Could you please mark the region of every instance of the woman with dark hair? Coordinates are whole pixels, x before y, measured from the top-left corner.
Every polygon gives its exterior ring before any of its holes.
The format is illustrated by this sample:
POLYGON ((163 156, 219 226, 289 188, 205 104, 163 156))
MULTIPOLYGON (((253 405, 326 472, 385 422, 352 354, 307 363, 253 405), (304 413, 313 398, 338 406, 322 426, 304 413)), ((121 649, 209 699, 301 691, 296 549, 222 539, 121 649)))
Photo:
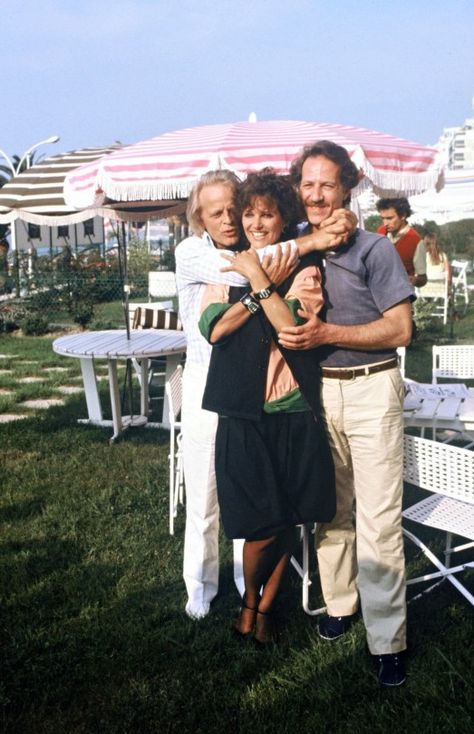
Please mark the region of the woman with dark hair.
POLYGON ((216 441, 216 468, 218 497, 225 532, 229 538, 245 538, 243 561, 245 588, 243 603, 235 628, 238 635, 265 645, 274 641, 273 623, 270 615, 292 552, 296 525, 331 519, 335 512, 333 464, 325 432, 319 415, 318 350, 298 351, 286 350, 278 345, 277 333, 285 325, 299 324, 297 312, 300 307, 318 312, 322 305, 319 257, 316 253, 303 257, 289 278, 279 287, 270 282, 255 251, 295 235, 300 213, 298 199, 289 180, 267 169, 250 175, 237 191, 237 206, 250 248, 229 258, 230 268, 248 278, 250 289, 215 285, 208 286, 203 300, 200 326, 202 334, 214 345, 203 402, 203 408, 219 413, 216 441))

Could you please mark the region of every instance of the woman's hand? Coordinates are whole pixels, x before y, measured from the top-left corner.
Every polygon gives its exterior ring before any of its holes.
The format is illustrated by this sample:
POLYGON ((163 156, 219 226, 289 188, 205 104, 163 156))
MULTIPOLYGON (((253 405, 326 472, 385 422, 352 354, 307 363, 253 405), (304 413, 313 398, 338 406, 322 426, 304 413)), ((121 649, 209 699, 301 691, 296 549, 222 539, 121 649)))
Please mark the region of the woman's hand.
POLYGON ((286 280, 296 267, 299 261, 299 254, 297 249, 288 245, 283 248, 279 243, 275 248, 274 253, 264 257, 262 261, 262 267, 270 281, 278 286, 286 280))
POLYGON ((223 253, 222 252, 222 257, 227 260, 230 264, 221 270, 223 272, 232 271, 238 273, 247 278, 251 283, 253 278, 254 279, 260 276, 266 277, 263 269, 257 254, 254 250, 250 249, 244 251, 235 253, 233 256, 223 253))

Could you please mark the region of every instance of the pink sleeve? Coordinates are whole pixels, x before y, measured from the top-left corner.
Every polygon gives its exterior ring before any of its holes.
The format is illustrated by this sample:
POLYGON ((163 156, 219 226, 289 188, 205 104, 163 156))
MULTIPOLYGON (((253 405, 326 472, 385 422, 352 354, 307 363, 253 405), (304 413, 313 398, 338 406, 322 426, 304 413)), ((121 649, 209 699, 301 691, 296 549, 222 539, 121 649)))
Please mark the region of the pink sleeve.
POLYGON ((229 295, 229 286, 221 284, 207 284, 204 289, 202 295, 200 313, 202 314, 209 305, 213 303, 228 303, 229 295))
POLYGON ((321 271, 315 266, 311 265, 303 269, 296 275, 288 293, 285 299, 298 299, 305 310, 315 313, 319 312, 323 305, 323 296, 321 284, 321 271))

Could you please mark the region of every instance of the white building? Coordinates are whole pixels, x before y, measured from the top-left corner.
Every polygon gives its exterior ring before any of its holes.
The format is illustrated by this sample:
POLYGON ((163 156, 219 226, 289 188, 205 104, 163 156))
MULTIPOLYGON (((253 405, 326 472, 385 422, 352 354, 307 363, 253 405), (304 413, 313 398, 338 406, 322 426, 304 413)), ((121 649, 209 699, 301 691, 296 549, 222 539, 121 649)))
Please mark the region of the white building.
MULTIPOLYGON (((466 119, 463 125, 445 128, 435 146, 439 151, 441 159, 445 166, 445 185, 441 192, 429 191, 417 196, 410 197, 410 203, 414 212, 413 221, 421 223, 427 219, 442 224, 467 218, 474 218, 474 117, 466 119)), ((472 102, 474 115, 474 96, 472 102)))

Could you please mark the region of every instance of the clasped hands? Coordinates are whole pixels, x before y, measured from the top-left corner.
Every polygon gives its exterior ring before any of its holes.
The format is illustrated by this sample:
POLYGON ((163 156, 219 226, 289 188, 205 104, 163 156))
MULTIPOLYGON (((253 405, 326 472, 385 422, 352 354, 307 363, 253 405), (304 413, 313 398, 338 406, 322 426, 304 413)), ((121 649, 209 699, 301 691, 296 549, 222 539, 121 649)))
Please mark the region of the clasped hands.
MULTIPOLYGON (((271 282, 280 285, 291 273, 299 262, 299 252, 289 245, 285 246, 278 244, 272 254, 264 256, 261 263, 255 251, 249 250, 234 254, 221 253, 222 257, 229 261, 229 265, 221 269, 221 273, 232 271, 237 272, 251 280, 251 275, 263 270, 271 282)), ((317 230, 307 237, 311 242, 310 249, 321 251, 334 250, 347 242, 351 234, 355 231, 358 221, 354 213, 346 209, 337 209, 318 226, 317 230)))

